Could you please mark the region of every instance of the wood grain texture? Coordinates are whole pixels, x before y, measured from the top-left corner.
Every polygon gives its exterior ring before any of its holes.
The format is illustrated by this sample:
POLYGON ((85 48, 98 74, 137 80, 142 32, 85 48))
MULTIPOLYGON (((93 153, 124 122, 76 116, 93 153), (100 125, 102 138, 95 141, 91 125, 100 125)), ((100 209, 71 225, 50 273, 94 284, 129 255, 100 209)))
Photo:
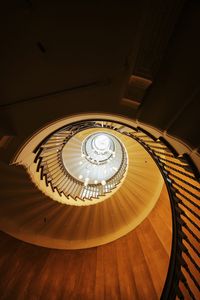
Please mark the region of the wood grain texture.
MULTIPOLYGON (((19 166, 8 166, 2 163, 0 165, 0 229, 14 237, 23 241, 50 248, 61 249, 79 249, 99 246, 115 240, 131 231, 141 223, 151 211, 158 200, 163 184, 163 180, 158 168, 151 157, 139 143, 119 133, 115 133, 116 137, 120 137, 128 152, 129 162, 127 172, 122 182, 122 185, 113 190, 113 193, 108 193, 106 200, 101 202, 101 198, 97 204, 93 201, 87 200, 89 205, 80 206, 72 205, 66 205, 53 200, 55 196, 50 187, 50 193, 49 197, 45 194, 48 189, 44 181, 40 181, 40 176, 36 171, 40 184, 44 185, 43 193, 34 185, 25 169, 19 166)), ((94 129, 89 129, 81 133, 84 138, 94 131, 94 129)), ((67 154, 73 156, 74 152, 73 149, 67 154)), ((72 204, 77 204, 74 200, 72 204)))
POLYGON ((160 298, 168 267, 171 242, 171 221, 169 200, 164 186, 159 200, 151 213, 135 230, 123 237, 111 243, 99 247, 81 250, 60 250, 48 249, 31 245, 17 240, 1 232, 0 233, 0 300, 34 300, 39 299, 58 300, 62 299, 79 300, 107 300, 122 299, 126 300, 133 299, 142 299, 155 300, 160 298))

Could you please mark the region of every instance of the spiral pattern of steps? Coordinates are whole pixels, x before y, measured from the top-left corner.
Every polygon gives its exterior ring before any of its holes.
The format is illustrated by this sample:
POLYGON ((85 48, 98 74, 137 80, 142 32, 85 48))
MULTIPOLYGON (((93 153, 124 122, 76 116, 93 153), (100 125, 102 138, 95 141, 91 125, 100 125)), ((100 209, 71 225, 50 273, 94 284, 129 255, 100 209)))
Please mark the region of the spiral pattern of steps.
MULTIPOLYGON (((127 175, 132 173, 134 166, 128 159, 135 155, 134 145, 137 143, 132 138, 139 135, 135 130, 117 123, 101 121, 89 121, 73 123, 55 131, 42 141, 34 150, 35 155, 34 162, 29 163, 27 169, 32 180, 41 191, 49 197, 61 203, 73 205, 89 205, 98 203, 108 198, 119 189, 127 175), (115 174, 106 180, 90 182, 86 185, 82 179, 81 170, 88 167, 90 163, 84 156, 82 150, 82 146, 85 140, 91 135, 101 133, 102 131, 110 136, 112 136, 119 141, 122 147, 122 161, 119 168, 115 168, 113 162, 108 166, 106 171, 112 168, 116 170, 115 174), (68 168, 73 170, 77 174, 81 176, 73 176, 72 172, 68 172, 68 168), (66 166, 64 161, 67 161, 66 166)), ((102 166, 92 164, 99 173, 104 172, 102 166)), ((116 164, 117 157, 119 156, 118 152, 114 159, 116 164)), ((26 166, 26 162, 21 163, 26 166)), ((141 152, 142 147, 139 146, 141 152)), ((160 149, 162 154, 163 149, 160 149)))
MULTIPOLYGON (((128 167, 125 178, 119 188, 114 189, 114 193, 108 193, 108 197, 105 202, 97 199, 95 205, 88 205, 95 200, 82 199, 81 203, 87 203, 87 205, 82 206, 72 205, 77 202, 72 198, 66 200, 71 201, 70 205, 62 204, 61 198, 66 199, 64 195, 59 195, 57 191, 53 191, 49 184, 47 187, 45 180, 40 179, 41 173, 36 171, 38 165, 34 162, 25 168, 21 166, 7 166, 1 163, 1 174, 3 174, 1 181, 1 200, 2 198, 0 217, 0 228, 4 231, 22 240, 39 245, 52 248, 72 249, 93 247, 99 245, 112 241, 129 232, 143 221, 155 205, 159 197, 163 184, 163 180, 155 163, 151 157, 141 145, 135 140, 117 130, 112 129, 104 126, 103 131, 110 132, 120 139, 126 148, 129 159, 128 167), (41 192, 30 179, 32 175, 35 170, 34 177, 35 182, 40 185, 41 192), (56 193, 59 201, 53 198, 56 193), (25 172, 28 168, 28 174, 25 172)), ((87 135, 102 129, 94 127, 81 131, 83 140, 87 135)), ((128 128, 124 127, 126 133, 128 128)), ((123 127, 118 124, 118 128, 123 127)))
MULTIPOLYGON (((115 157, 108 165, 106 170, 104 165, 92 164, 83 153, 82 150, 83 141, 93 132, 98 133, 99 129, 93 129, 83 130, 73 135, 73 131, 66 128, 60 130, 54 134, 43 144, 37 149, 35 161, 37 164, 37 171, 41 171, 40 179, 45 178, 46 186, 50 185, 53 192, 57 191, 60 196, 63 194, 64 196, 59 202, 64 202, 63 198, 72 199, 76 201, 79 200, 83 201, 97 199, 112 191, 121 181, 126 170, 127 164, 127 158, 126 151, 123 146, 118 145, 122 150, 122 161, 119 170, 115 171, 114 175, 110 178, 104 184, 97 182, 90 183, 86 185, 81 179, 82 174, 77 178, 69 173, 66 169, 72 169, 74 174, 79 174, 88 168, 90 171, 101 173, 110 169, 114 169, 118 157, 115 157), (65 161, 67 161, 66 165, 65 169, 65 161)), ((34 179, 35 172, 34 169, 31 173, 34 179)), ((67 199, 65 203, 69 204, 67 199)), ((39 183, 38 187, 40 187, 39 183)))
POLYGON ((111 243, 97 247, 81 250, 56 250, 39 247, 19 241, 9 236, 4 233, 0 232, 0 263, 1 273, 0 280, 1 300, 13 299, 17 300, 38 299, 61 300, 65 299, 82 300, 90 299, 107 300, 123 299, 130 300, 147 300, 152 299, 156 300, 160 299, 168 267, 171 245, 171 213, 169 201, 165 186, 162 191, 159 199, 155 207, 146 219, 134 230, 127 235, 111 243))
MULTIPOLYGON (((49 141, 52 135, 64 130, 66 138, 65 126, 61 128, 57 127, 44 140, 40 132, 36 138, 37 142, 28 142, 15 161, 18 166, 8 166, 2 163, 0 167, 2 176, 0 191, 1 202, 0 223, 0 229, 22 240, 35 244, 51 248, 68 249, 86 248, 105 244, 126 234, 142 222, 149 214, 158 199, 162 185, 162 180, 156 179, 157 165, 162 173, 169 192, 172 209, 173 228, 178 229, 173 231, 173 239, 168 276, 163 292, 166 296, 170 275, 173 280, 172 290, 167 291, 170 295, 176 293, 180 299, 185 295, 198 299, 200 288, 197 280, 199 273, 199 227, 198 223, 199 217, 199 174, 195 166, 187 154, 180 154, 162 137, 156 137, 140 127, 130 127, 117 123, 106 121, 88 121, 86 127, 83 123, 80 131, 80 122, 71 125, 78 129, 65 142, 55 145, 56 152, 60 152, 64 160, 66 171, 71 166, 76 172, 80 170, 76 160, 81 158, 82 145, 91 137, 103 132, 104 135, 115 135, 125 147, 127 154, 127 167, 121 178, 121 182, 111 190, 107 191, 107 195, 101 193, 95 198, 95 194, 91 194, 91 190, 80 198, 73 197, 73 188, 66 196, 62 191, 58 191, 53 176, 49 176, 47 167, 44 174, 44 165, 42 151, 52 145, 49 141), (33 145, 38 145, 37 146, 33 152, 33 145), (173 271, 179 269, 179 274, 173 271), (56 192, 59 197, 55 197, 56 192)), ((169 255, 171 238, 169 232, 165 235, 165 229, 164 223, 170 219, 170 215, 166 216, 166 210, 158 211, 154 209, 150 215, 154 215, 153 224, 157 234, 166 237, 167 242, 162 238, 162 243, 169 255), (163 224, 156 220, 158 214, 163 216, 163 224)), ((144 221, 134 232, 146 234, 148 229, 143 230, 144 221)), ((148 257, 148 261, 152 278, 154 267, 151 263, 153 258, 148 257)), ((149 246, 145 245, 141 251, 147 255, 149 246)), ((90 163, 93 156, 86 157, 90 163)), ((141 235, 137 237, 141 240, 145 241, 141 235)), ((168 213, 169 211, 169 199, 165 199, 168 203, 168 213)), ((157 286, 157 280, 152 283, 157 286)), ((148 295, 154 295, 149 290, 148 295)), ((163 193, 159 198, 163 199, 163 193)), ((171 231, 171 224, 168 225, 171 231)), ((139 276, 134 272, 134 276, 139 276)))

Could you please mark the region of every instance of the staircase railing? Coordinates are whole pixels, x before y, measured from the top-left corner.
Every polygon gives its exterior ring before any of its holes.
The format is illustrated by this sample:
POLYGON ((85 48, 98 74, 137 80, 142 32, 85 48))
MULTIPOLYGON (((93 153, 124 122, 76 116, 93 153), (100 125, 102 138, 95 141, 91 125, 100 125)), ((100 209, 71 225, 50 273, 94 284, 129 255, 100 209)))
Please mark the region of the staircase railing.
POLYGON ((94 128, 102 128, 102 124, 93 121, 89 121, 85 122, 79 122, 68 125, 63 127, 52 133, 47 137, 35 148, 34 152, 36 155, 34 161, 37 164, 36 171, 41 173, 40 174, 41 181, 44 178, 47 188, 49 184, 53 192, 57 191, 61 197, 62 193, 67 199, 69 196, 76 201, 78 199, 83 201, 88 200, 97 199, 101 196, 103 196, 107 193, 111 192, 121 181, 126 171, 127 165, 127 158, 125 154, 123 147, 122 149, 122 161, 118 171, 110 178, 106 182, 106 183, 103 187, 101 183, 84 185, 84 183, 73 177, 67 170, 64 165, 62 157, 62 150, 66 143, 78 133, 84 130, 94 128))
POLYGON ((168 272, 162 294, 161 299, 164 300, 183 299, 187 298, 195 299, 199 299, 200 295, 200 286, 199 282, 200 274, 200 228, 199 224, 200 216, 200 207, 199 203, 200 197, 200 193, 199 174, 192 160, 186 155, 180 155, 180 157, 174 148, 162 137, 158 139, 139 128, 135 128, 135 132, 131 137, 135 139, 143 146, 152 157, 158 166, 167 186, 168 191, 171 204, 173 230, 172 245, 170 261, 168 272))
MULTIPOLYGON (((199 282, 200 274, 200 228, 199 224, 200 218, 200 187, 199 180, 200 178, 198 170, 190 157, 186 154, 180 155, 172 145, 162 137, 157 138, 140 127, 132 127, 122 123, 117 123, 106 120, 87 120, 87 128, 109 128, 127 136, 135 140, 142 145, 155 161, 162 175, 168 190, 172 214, 172 227, 173 231, 170 261, 165 283, 161 297, 161 300, 185 299, 200 299, 200 286, 199 282)), ((82 197, 93 195, 97 197, 99 192, 95 187, 87 187, 81 194, 82 197)), ((36 150, 36 161, 42 166, 40 159, 40 149, 41 143, 36 150)), ((110 187, 116 183, 111 179, 110 187)), ((76 129, 80 131, 80 125, 78 123, 76 129)), ((82 123, 81 129, 86 128, 82 123)), ((40 170, 42 175, 43 169, 40 170)))

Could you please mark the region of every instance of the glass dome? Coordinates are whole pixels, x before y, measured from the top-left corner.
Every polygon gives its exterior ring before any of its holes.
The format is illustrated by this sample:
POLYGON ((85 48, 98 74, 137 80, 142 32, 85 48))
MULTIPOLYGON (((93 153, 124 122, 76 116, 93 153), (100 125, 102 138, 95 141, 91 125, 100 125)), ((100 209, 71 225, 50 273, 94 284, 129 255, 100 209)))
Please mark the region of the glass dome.
POLYGON ((108 134, 101 133, 97 135, 93 140, 93 146, 96 151, 101 153, 108 152, 109 152, 110 148, 111 140, 109 136, 108 135, 108 134))
POLYGON ((106 132, 97 132, 87 136, 82 142, 78 152, 77 148, 76 163, 72 162, 65 153, 70 150, 70 143, 67 143, 64 147, 62 152, 63 162, 66 169, 69 174, 81 182, 86 186, 90 184, 100 184, 105 186, 107 182, 117 174, 123 164, 126 155, 126 151, 121 141, 113 135, 106 132))

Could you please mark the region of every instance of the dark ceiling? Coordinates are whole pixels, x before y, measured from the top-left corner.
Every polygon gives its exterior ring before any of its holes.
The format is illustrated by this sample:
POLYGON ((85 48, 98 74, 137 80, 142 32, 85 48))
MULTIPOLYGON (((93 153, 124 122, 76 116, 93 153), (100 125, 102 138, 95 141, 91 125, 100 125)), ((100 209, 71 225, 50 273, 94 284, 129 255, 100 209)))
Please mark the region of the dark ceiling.
POLYGON ((117 3, 109 5, 93 3, 88 3, 70 4, 66 1, 13 1, 9 2, 5 1, 1 7, 1 76, 1 92, 0 97, 2 105, 41 95, 78 86, 87 85, 94 82, 103 82, 121 75, 127 68, 131 68, 134 74, 147 78, 153 79, 156 73, 173 29, 183 4, 183 0, 169 1, 154 0, 150 1, 134 1, 124 4, 117 3))

